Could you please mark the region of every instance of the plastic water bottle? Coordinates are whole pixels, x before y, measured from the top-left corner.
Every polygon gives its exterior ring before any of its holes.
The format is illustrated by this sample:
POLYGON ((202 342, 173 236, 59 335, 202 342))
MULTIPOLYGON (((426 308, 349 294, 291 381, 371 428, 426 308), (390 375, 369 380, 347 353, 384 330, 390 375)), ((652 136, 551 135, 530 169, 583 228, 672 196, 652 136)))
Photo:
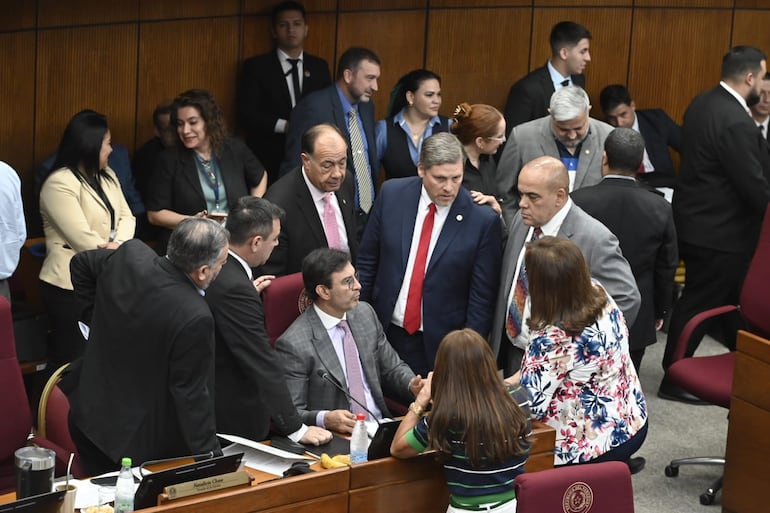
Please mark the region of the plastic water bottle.
POLYGON ((368 445, 369 443, 367 430, 365 422, 366 416, 362 413, 358 413, 356 416, 356 423, 354 427, 350 441, 350 454, 351 464, 365 463, 368 459, 368 445))
POLYGON ((134 497, 135 493, 134 480, 131 470, 132 461, 131 458, 123 457, 121 463, 122 467, 118 476, 116 486, 114 513, 125 513, 134 511, 134 497))

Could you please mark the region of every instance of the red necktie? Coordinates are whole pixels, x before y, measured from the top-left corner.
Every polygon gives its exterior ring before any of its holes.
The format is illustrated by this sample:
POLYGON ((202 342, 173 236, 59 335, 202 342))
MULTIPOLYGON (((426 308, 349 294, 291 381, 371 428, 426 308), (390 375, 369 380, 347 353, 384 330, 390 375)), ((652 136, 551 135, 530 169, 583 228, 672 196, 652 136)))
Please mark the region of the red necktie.
POLYGON ((409 286, 403 324, 404 329, 411 335, 420 329, 423 286, 428 253, 435 217, 436 205, 432 202, 429 206, 429 211, 424 220, 422 228, 409 286))

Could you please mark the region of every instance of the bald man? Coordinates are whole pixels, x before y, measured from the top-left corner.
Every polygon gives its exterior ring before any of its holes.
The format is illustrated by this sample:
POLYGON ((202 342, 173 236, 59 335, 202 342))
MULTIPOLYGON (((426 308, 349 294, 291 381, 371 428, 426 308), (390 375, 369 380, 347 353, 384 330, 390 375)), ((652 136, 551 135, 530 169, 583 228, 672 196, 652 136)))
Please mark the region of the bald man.
POLYGON ((343 250, 351 256, 351 261, 355 262, 358 246, 353 175, 346 172, 348 156, 346 140, 338 128, 329 124, 320 124, 312 127, 303 134, 301 142, 302 150, 300 156, 302 165, 281 178, 268 189, 265 198, 284 209, 286 214, 282 222, 279 244, 261 270, 263 274, 280 276, 300 272, 302 261, 312 250, 325 247, 343 250))
POLYGON ((622 255, 617 238, 601 223, 587 214, 570 200, 569 193, 569 177, 565 165, 555 157, 544 156, 532 160, 523 167, 518 177, 518 188, 521 194, 519 208, 512 221, 503 257, 502 280, 494 315, 490 343, 506 376, 517 372, 529 338, 529 330, 526 324, 529 313, 528 293, 525 285, 520 282, 525 247, 529 241, 544 236, 558 236, 570 239, 580 247, 588 264, 592 277, 598 280, 613 298, 625 316, 627 325, 633 324, 640 306, 641 298, 629 264, 622 255))

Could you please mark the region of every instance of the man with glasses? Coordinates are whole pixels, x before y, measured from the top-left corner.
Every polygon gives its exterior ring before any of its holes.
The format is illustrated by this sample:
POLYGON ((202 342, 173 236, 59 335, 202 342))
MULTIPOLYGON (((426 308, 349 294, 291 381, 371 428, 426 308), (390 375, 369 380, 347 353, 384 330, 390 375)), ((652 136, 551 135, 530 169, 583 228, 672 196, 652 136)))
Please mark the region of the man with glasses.
POLYGON ((356 413, 363 413, 371 420, 390 416, 383 394, 386 390, 389 396, 406 403, 412 401, 422 385, 422 380, 398 356, 387 340, 383 328, 371 306, 359 301, 361 288, 356 272, 347 253, 336 249, 322 248, 313 251, 303 260, 302 269, 305 292, 314 303, 300 315, 276 342, 275 348, 282 357, 288 386, 295 405, 306 424, 319 426, 336 432, 351 433, 354 426, 356 413))
POLYGON ((596 184, 602 180, 602 158, 604 141, 613 128, 608 124, 589 117, 591 105, 587 94, 581 87, 569 85, 559 89, 551 96, 549 115, 523 124, 514 128, 504 149, 497 168, 497 177, 498 189, 503 198, 503 216, 509 226, 518 207, 520 192, 517 185, 519 173, 525 164, 541 156, 550 156, 561 160, 567 169, 569 176, 569 192, 582 187, 596 184))
POLYGON ((303 258, 315 248, 330 247, 345 251, 350 255, 351 261, 355 262, 358 246, 356 226, 353 176, 346 172, 348 155, 345 139, 337 127, 329 124, 320 124, 309 129, 303 134, 300 154, 302 166, 293 170, 270 187, 264 197, 286 211, 279 239, 279 243, 261 272, 278 276, 300 272, 303 258))

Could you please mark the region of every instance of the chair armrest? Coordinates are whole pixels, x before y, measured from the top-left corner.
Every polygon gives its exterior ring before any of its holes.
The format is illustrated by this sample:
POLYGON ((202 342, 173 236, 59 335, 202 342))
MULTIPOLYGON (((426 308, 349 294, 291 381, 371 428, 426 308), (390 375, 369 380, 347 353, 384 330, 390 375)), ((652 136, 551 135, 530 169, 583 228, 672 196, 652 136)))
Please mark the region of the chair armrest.
POLYGON ((691 339, 695 330, 705 321, 718 316, 738 310, 740 308, 735 305, 723 305, 725 306, 716 307, 702 312, 694 316, 687 322, 682 331, 677 342, 677 346, 673 358, 672 362, 680 360, 684 357, 689 340, 691 339))

